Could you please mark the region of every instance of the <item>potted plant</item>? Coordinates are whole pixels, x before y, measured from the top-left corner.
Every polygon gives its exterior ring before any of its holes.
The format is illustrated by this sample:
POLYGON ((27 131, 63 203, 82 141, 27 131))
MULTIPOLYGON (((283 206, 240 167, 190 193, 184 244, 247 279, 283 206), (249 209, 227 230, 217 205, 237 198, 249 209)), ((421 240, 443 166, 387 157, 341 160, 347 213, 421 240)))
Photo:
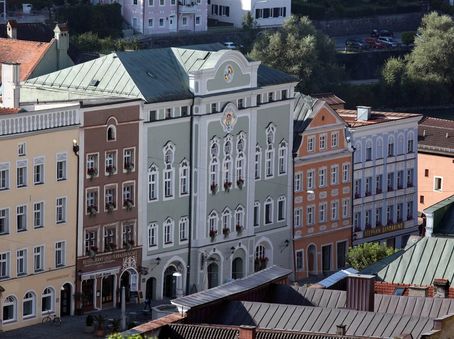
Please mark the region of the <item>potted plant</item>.
POLYGON ((91 216, 95 215, 97 212, 97 206, 93 205, 89 205, 87 209, 88 209, 88 214, 91 216))
POLYGON ((228 181, 224 182, 224 190, 227 192, 229 192, 232 185, 232 183, 228 181))
POLYGON ((210 238, 213 240, 215 239, 213 238, 215 238, 217 234, 217 230, 211 229, 209 233, 210 238))
POLYGON ((241 190, 243 187, 244 183, 244 179, 243 179, 240 177, 237 181, 237 185, 241 190))
POLYGON ((134 245, 134 240, 126 240, 123 242, 124 248, 125 246, 127 250, 131 249, 134 245))
POLYGON ((97 175, 97 173, 98 173, 96 168, 92 167, 87 169, 87 173, 90 177, 91 180, 93 177, 97 175))
POLYGON ((105 317, 101 314, 97 315, 94 318, 96 322, 96 326, 95 335, 98 337, 104 337, 105 333, 105 317))
POLYGON ((212 183, 210 187, 210 189, 213 195, 214 194, 215 194, 217 190, 217 184, 213 183, 212 183))
POLYGON ((113 211, 115 208, 116 207, 115 203, 111 202, 107 203, 106 204, 106 209, 109 213, 113 211))
POLYGON ((126 162, 124 166, 124 169, 128 171, 126 172, 131 172, 134 168, 134 164, 131 162, 126 162))
POLYGON ((85 323, 85 333, 91 333, 93 332, 95 328, 94 323, 94 319, 92 315, 90 314, 88 315, 87 315, 85 323))
POLYGON ((229 235, 230 231, 230 229, 226 227, 222 230, 224 236, 227 237, 229 235))
POLYGON ((106 172, 110 175, 114 174, 115 170, 116 170, 115 166, 111 165, 110 165, 106 167, 106 172))
POLYGON ((121 323, 121 319, 113 319, 112 324, 112 333, 115 333, 120 332, 121 323))
POLYGON ((95 253, 99 252, 98 251, 98 247, 96 246, 91 246, 90 249, 92 251, 95 253))
POLYGON ((131 210, 133 206, 133 203, 131 199, 126 199, 124 202, 123 206, 124 204, 124 206, 127 210, 131 210))
POLYGON ((237 233, 241 233, 243 228, 241 225, 237 224, 236 227, 236 229, 237 233))

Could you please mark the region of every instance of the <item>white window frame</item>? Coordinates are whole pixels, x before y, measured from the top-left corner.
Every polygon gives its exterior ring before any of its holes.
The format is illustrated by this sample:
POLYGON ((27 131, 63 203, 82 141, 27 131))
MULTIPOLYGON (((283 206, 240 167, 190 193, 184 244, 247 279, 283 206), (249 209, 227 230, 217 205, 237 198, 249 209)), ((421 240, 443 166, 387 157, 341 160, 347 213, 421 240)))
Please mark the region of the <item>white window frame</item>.
POLYGON ((213 193, 215 193, 220 190, 219 189, 219 141, 216 137, 211 141, 209 151, 210 156, 209 171, 209 176, 208 190, 212 192, 213 191, 211 187, 213 185, 217 186, 213 193))
POLYGON ((434 176, 433 191, 438 192, 443 192, 443 177, 439 176, 434 176), (437 182, 439 179, 440 183, 439 188, 437 188, 437 182))
POLYGON ((307 152, 314 152, 315 146, 314 148, 315 140, 315 136, 313 135, 311 135, 306 137, 307 139, 307 152))
POLYGON ((0 191, 4 190, 8 190, 10 187, 10 167, 9 163, 0 163, 0 191))
POLYGON ((286 197, 284 196, 280 196, 277 201, 277 221, 280 222, 285 221, 286 219, 286 197), (280 217, 280 209, 282 206, 282 214, 280 217))
POLYGON ((230 210, 231 209, 226 208, 222 213, 221 218, 221 228, 223 232, 225 228, 229 230, 230 232, 232 229, 232 214, 230 210))
POLYGON ((331 148, 337 148, 339 144, 338 142, 339 138, 339 132, 332 132, 331 135, 331 148))
POLYGON ((307 179, 306 177, 307 188, 308 192, 310 190, 313 190, 315 186, 315 170, 313 169, 308 169, 306 173, 307 179))
POLYGON ((188 217, 187 217, 181 217, 179 221, 179 243, 186 243, 188 240, 189 219, 188 217))
POLYGON ((339 218, 339 212, 338 214, 339 206, 339 201, 337 200, 333 200, 335 201, 331 201, 331 221, 337 221, 339 218))
POLYGON ((158 224, 153 222, 148 225, 147 243, 149 251, 150 250, 158 247, 158 224))
POLYGON ((188 161, 185 159, 180 163, 179 172, 179 196, 181 197, 189 195, 189 175, 190 169, 188 161))
POLYGON ((342 218, 344 219, 349 217, 350 213, 350 199, 343 199, 342 202, 342 218))
POLYGON ((263 222, 264 220, 264 225, 269 225, 273 223, 274 221, 274 202, 272 198, 270 197, 269 197, 265 200, 264 204, 263 213, 264 211, 264 215, 263 222), (269 206, 269 210, 268 208, 270 214, 269 217, 269 221, 267 218, 267 206, 269 206))
POLYGON ((287 158, 288 150, 288 145, 286 141, 282 140, 279 145, 278 154, 278 174, 279 176, 288 174, 287 173, 288 162, 287 158))
POLYGON ((36 294, 32 291, 27 291, 24 295, 24 297, 22 301, 22 315, 23 319, 27 319, 35 317, 36 313, 36 294), (27 302, 31 302, 31 313, 26 315, 25 313, 24 315, 25 307, 25 303, 29 303, 27 302))
POLYGON ((209 238, 210 231, 215 231, 217 235, 219 232, 219 227, 218 220, 219 222, 218 213, 214 210, 212 211, 211 211, 208 217, 208 236, 209 238))
POLYGON ((86 178, 94 177, 98 177, 99 175, 99 153, 89 153, 91 154, 87 154, 86 165, 87 170, 86 174, 86 178), (89 172, 92 172, 92 175, 89 174, 89 172))
POLYGON ((265 178, 268 179, 274 177, 274 171, 275 163, 274 165, 275 152, 274 148, 275 136, 276 129, 274 125, 272 124, 271 124, 267 127, 266 132, 266 140, 267 146, 265 152, 265 178))
POLYGON ((45 298, 50 298, 50 309, 46 310, 42 310, 42 314, 46 314, 50 312, 53 312, 55 307, 55 293, 53 288, 52 287, 48 287, 44 289, 41 298, 41 305, 44 305, 43 300, 45 298), (50 293, 45 293, 47 289, 48 291, 49 289, 50 293))
POLYGON ((117 151, 115 150, 113 151, 106 151, 105 154, 105 166, 104 173, 105 171, 105 176, 113 175, 117 173, 118 168, 117 167, 117 151), (109 173, 108 169, 110 166, 112 170, 112 174, 109 173))
POLYGON ((309 226, 313 226, 315 223, 315 205, 310 205, 306 207, 306 224, 309 226))
POLYGON ((164 169, 163 174, 163 200, 169 200, 174 199, 175 195, 175 170, 173 165, 175 157, 175 145, 169 141, 163 148, 164 169))
POLYGON ((64 267, 66 264, 66 241, 59 241, 55 243, 55 267, 64 267))
POLYGON ((42 245, 38 246, 33 247, 33 270, 35 273, 42 272, 44 271, 45 255, 45 247, 42 245), (40 265, 37 265, 37 259, 38 260, 38 264, 40 265))
POLYGON ((4 230, 0 229, 0 235, 7 234, 9 234, 10 230, 10 217, 9 208, 1 208, 0 211, 0 216, 1 224, 3 225, 3 229, 4 230))
POLYGON ((11 277, 11 273, 10 258, 11 256, 9 251, 5 251, 0 253, 0 280, 5 279, 7 279, 11 277))
POLYGON ((16 275, 19 276, 27 275, 27 256, 28 250, 25 248, 20 249, 16 250, 16 275), (20 268, 22 265, 23 269, 21 270, 20 268))
POLYGON ((58 197, 56 200, 56 223, 59 224, 66 223, 67 199, 66 197, 58 197))
POLYGON ((159 171, 158 167, 154 164, 153 164, 149 167, 148 172, 148 202, 152 202, 160 200, 159 199, 159 171))
POLYGON ((132 204, 132 207, 135 207, 135 199, 135 182, 133 181, 129 181, 127 182, 123 182, 122 187, 122 196, 123 208, 128 208, 127 203, 129 200, 132 204))
POLYGON ((257 144, 255 150, 255 164, 254 171, 255 181, 260 180, 261 178, 261 174, 262 156, 262 149, 259 144, 257 144))
POLYGON ((18 232, 25 231, 27 230, 28 224, 27 205, 20 205, 16 207, 16 220, 17 230, 18 232), (21 220, 23 220, 23 227, 19 228, 19 216, 22 216, 21 220))
POLYGON ((27 187, 27 170, 28 164, 27 160, 21 160, 16 162, 16 187, 18 188, 27 187))
POLYGON ((164 221, 163 226, 163 246, 166 247, 172 246, 174 242, 174 221, 172 218, 168 218, 164 221))
POLYGON ((239 225, 243 230, 245 227, 245 210, 243 206, 239 205, 235 210, 235 220, 234 218, 235 227, 237 227, 239 225))
POLYGON ((67 153, 65 152, 63 153, 57 153, 56 158, 56 180, 59 181, 63 181, 67 179, 67 153))
POLYGON ((321 167, 323 168, 319 168, 318 175, 319 173, 319 186, 320 188, 325 187, 327 187, 327 177, 326 179, 327 173, 327 168, 325 167, 321 167))
POLYGON ((123 172, 135 172, 135 163, 136 165, 135 156, 135 148, 127 148, 123 149, 123 172))
POLYGON ((34 185, 37 185, 44 184, 45 179, 44 164, 45 162, 44 157, 37 157, 33 159, 33 181, 34 185))
POLYGON ((302 227, 302 218, 303 214, 302 212, 302 208, 295 208, 294 211, 294 227, 297 228, 302 227))
POLYGON ((320 134, 319 137, 319 150, 325 150, 327 147, 326 143, 327 135, 325 132, 324 134, 320 134))
POLYGON ((11 323, 17 321, 17 299, 15 296, 11 295, 10 295, 4 299, 2 306, 2 314, 4 314, 4 311, 5 307, 13 306, 13 317, 9 319, 5 320, 4 321, 2 317, 2 324, 6 324, 11 323))
POLYGON ((339 170, 339 166, 337 165, 332 165, 331 168, 331 181, 330 179, 331 185, 337 185, 339 180, 338 181, 339 174, 338 176, 339 170))
POLYGON ((295 253, 295 263, 296 271, 299 272, 303 272, 304 270, 304 250, 302 249, 300 250, 296 250, 295 253), (299 264, 300 262, 300 266, 299 264), (299 257, 301 258, 298 258, 299 257))
POLYGON ((33 227, 36 228, 40 228, 44 226, 44 210, 45 212, 44 206, 44 202, 42 201, 38 202, 35 202, 33 205, 33 227), (35 222, 37 221, 37 215, 39 215, 39 223, 35 222))
POLYGON ((350 165, 349 163, 345 163, 343 164, 342 165, 342 183, 346 183, 350 181, 350 165))
POLYGON ((327 202, 323 202, 319 204, 319 222, 322 223, 326 223, 327 221, 327 202))
POLYGON ((260 225, 260 209, 261 205, 260 202, 256 201, 254 203, 254 212, 253 219, 254 217, 253 224, 254 222, 254 227, 259 227, 260 225), (256 220, 255 221, 255 216, 257 216, 256 220))
POLYGON ((299 192, 303 191, 303 172, 297 172, 296 174, 295 172, 294 187, 295 192, 299 192))

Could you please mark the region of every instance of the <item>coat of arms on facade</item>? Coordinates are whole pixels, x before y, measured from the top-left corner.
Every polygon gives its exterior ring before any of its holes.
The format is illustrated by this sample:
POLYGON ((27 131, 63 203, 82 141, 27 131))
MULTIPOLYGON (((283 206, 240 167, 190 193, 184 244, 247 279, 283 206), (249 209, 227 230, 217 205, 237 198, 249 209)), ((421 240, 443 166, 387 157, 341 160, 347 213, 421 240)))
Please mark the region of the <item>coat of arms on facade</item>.
POLYGON ((223 115, 221 119, 221 124, 223 127, 224 132, 230 133, 233 129, 237 121, 236 109, 235 109, 234 105, 230 103, 225 107, 223 115))
POLYGON ((227 65, 224 70, 224 80, 228 83, 230 83, 233 79, 234 75, 234 71, 232 66, 231 65, 227 65))

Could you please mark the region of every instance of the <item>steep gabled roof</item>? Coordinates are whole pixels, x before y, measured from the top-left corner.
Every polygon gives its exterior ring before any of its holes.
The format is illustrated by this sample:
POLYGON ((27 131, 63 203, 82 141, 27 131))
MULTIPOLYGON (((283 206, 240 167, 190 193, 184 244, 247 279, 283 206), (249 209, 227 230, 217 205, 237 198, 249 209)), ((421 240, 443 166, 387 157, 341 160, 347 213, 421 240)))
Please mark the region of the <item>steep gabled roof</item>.
MULTIPOLYGON (((20 63, 20 73, 19 77, 22 82, 27 79, 41 60, 54 41, 48 42, 39 42, 0 38, 0 63, 20 63)), ((1 74, 0 76, 0 82, 1 80, 1 74)))
POLYGON ((424 117, 420 122, 418 128, 418 150, 428 153, 432 153, 453 156, 454 154, 454 121, 450 120, 428 117, 424 117))

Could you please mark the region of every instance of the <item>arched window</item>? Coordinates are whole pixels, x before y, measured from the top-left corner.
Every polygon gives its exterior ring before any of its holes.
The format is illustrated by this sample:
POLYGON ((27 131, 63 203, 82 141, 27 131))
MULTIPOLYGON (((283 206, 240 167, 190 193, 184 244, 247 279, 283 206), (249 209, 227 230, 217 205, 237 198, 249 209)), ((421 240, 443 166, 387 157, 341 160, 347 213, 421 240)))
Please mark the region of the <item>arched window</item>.
POLYGON ((254 268, 255 272, 265 269, 267 266, 268 260, 269 260, 266 255, 266 251, 264 246, 262 245, 260 245, 256 247, 254 264, 254 268))
POLYGON ((382 159, 383 157, 383 139, 380 137, 378 137, 376 143, 376 159, 382 159))
POLYGON ((158 244, 158 227, 156 223, 150 223, 148 226, 148 248, 150 249, 156 247, 158 244))
POLYGON ((365 160, 367 161, 371 161, 372 159, 372 142, 371 140, 367 140, 366 143, 366 151, 365 160))
POLYGON ((210 152, 209 176, 209 185, 210 189, 213 194, 217 192, 218 191, 219 165, 219 159, 218 161, 219 153, 219 144, 217 139, 216 138, 211 141, 210 152))
POLYGON ((158 167, 154 164, 153 164, 149 167, 148 172, 148 200, 149 202, 153 201, 158 200, 158 194, 159 184, 158 186, 159 178, 159 174, 158 167))
POLYGON ((398 146, 397 154, 399 155, 404 154, 404 146, 405 148, 404 140, 404 136, 403 134, 399 134, 398 139, 397 148, 398 146))
POLYGON ((188 217, 181 217, 179 223, 179 232, 180 242, 188 240, 188 233, 189 221, 188 217))
POLYGON ((35 312, 36 300, 35 294, 32 292, 27 292, 24 297, 23 300, 23 318, 26 318, 35 316, 35 312))
POLYGON ((164 178, 163 183, 164 199, 169 199, 173 198, 174 194, 174 169, 173 165, 174 159, 175 147, 173 143, 170 142, 165 145, 163 149, 165 169, 164 167, 164 178))
POLYGON ((174 235, 174 220, 171 218, 167 218, 164 222, 163 228, 164 230, 164 245, 172 244, 173 243, 174 235))
POLYGON ((287 146, 287 142, 284 140, 282 140, 279 145, 278 156, 278 167, 279 175, 285 175, 287 172, 287 146))
POLYGON ((109 125, 107 129, 107 140, 110 141, 115 141, 116 139, 116 127, 113 125, 109 125))
POLYGON ((218 215, 216 211, 212 211, 209 215, 208 220, 208 232, 210 237, 214 237, 217 235, 218 231, 218 215))
POLYGON ((246 136, 244 132, 241 132, 238 137, 238 139, 236 147, 237 154, 236 163, 236 184, 238 188, 242 189, 242 188, 244 184, 246 175, 245 172, 245 161, 246 163, 245 154, 245 142, 246 136))
POLYGON ((389 136, 388 141, 387 156, 389 157, 394 156, 395 152, 394 147, 394 138, 391 134, 391 136, 389 136))
POLYGON ((42 294, 42 305, 41 310, 43 313, 46 312, 53 311, 54 309, 54 292, 52 288, 48 287, 49 288, 45 288, 42 294))
POLYGON ((188 162, 185 158, 180 164, 179 177, 179 191, 180 196, 185 196, 189 194, 189 166, 188 162))
POLYGON ((17 319, 17 301, 15 297, 13 296, 9 296, 4 300, 3 305, 3 315, 2 320, 3 318, 3 324, 16 321, 17 319))
POLYGON ((236 229, 238 232, 245 228, 245 222, 244 224, 245 215, 244 208, 241 205, 237 207, 235 211, 235 225, 236 229))
POLYGON ((243 278, 243 259, 238 257, 232 261, 232 279, 239 279, 243 278))
POLYGON ((232 185, 233 177, 233 172, 232 174, 233 169, 232 158, 232 140, 231 142, 232 137, 229 135, 227 135, 224 140, 224 149, 223 172, 223 187, 225 191, 229 191, 232 185))
POLYGON ((256 146, 255 153, 255 165, 254 169, 255 175, 254 173, 255 180, 260 180, 261 178, 261 168, 262 154, 262 150, 258 143, 256 146))
POLYGON ((226 208, 222 213, 222 228, 223 232, 228 232, 224 230, 231 230, 231 213, 230 209, 226 208))
POLYGON ((264 207, 264 222, 265 224, 269 224, 273 223, 273 207, 274 203, 272 198, 270 197, 269 197, 265 200, 264 207))
POLYGON ((274 158, 275 154, 274 147, 275 133, 275 129, 274 125, 271 124, 267 127, 266 132, 266 139, 267 145, 265 153, 265 174, 266 178, 270 178, 274 176, 274 158))

